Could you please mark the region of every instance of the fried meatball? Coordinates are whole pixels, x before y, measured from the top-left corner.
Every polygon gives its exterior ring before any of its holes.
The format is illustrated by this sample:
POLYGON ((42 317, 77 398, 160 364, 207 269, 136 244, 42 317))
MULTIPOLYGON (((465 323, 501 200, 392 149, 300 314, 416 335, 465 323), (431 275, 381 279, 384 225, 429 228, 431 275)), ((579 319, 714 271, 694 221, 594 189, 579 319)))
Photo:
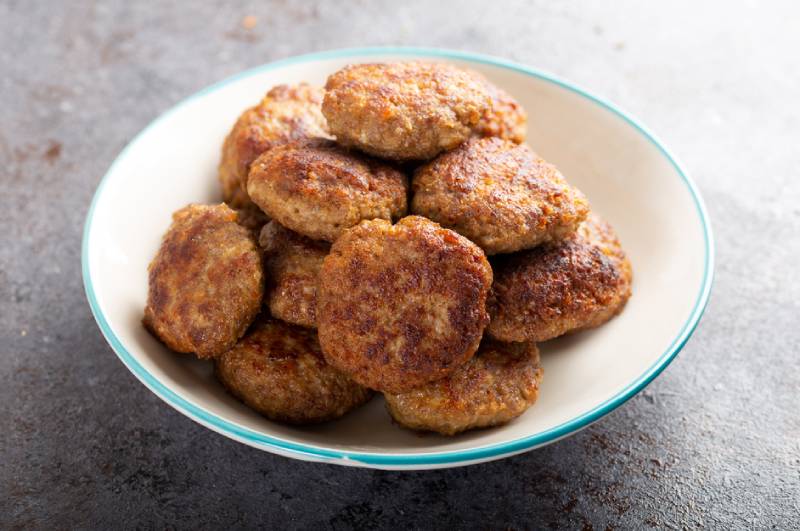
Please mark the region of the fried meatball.
POLYGON ((527 114, 523 107, 508 93, 490 82, 479 73, 473 72, 476 77, 484 83, 491 99, 491 110, 479 123, 475 132, 477 136, 486 137, 496 137, 509 140, 518 143, 524 142, 526 137, 527 121, 527 114))
POLYGON ((263 227, 260 235, 259 242, 264 251, 264 263, 267 280, 265 291, 265 302, 268 306, 272 316, 287 322, 307 327, 316 328, 316 308, 318 276, 323 260, 330 250, 330 243, 309 239, 282 226, 275 221, 271 221, 263 227))
POLYGON ((234 208, 241 208, 251 203, 245 189, 246 181, 251 163, 262 153, 272 147, 291 141, 317 137, 328 137, 327 124, 321 113, 323 90, 301 83, 293 86, 280 85, 273 88, 268 92, 259 104, 247 110, 240 116, 224 142, 218 176, 222 186, 224 200, 234 208))
POLYGON ((631 294, 632 268, 611 226, 594 215, 590 215, 574 235, 558 243, 551 243, 535 249, 501 258, 494 263, 495 278, 489 309, 492 320, 487 330, 491 336, 504 341, 544 341, 572 331, 596 327, 604 323, 621 311, 631 294))
POLYGON ((174 351, 195 354, 202 358, 213 357, 231 348, 244 333, 257 314, 262 304, 263 282, 261 255, 252 233, 236 222, 237 214, 227 206, 190 205, 174 213, 172 224, 164 236, 159 250, 149 266, 149 292, 143 320, 144 326, 174 351))
POLYGON ((485 85, 471 73, 443 63, 411 62, 397 62, 380 64, 363 64, 347 66, 328 77, 322 109, 331 130, 341 144, 357 148, 378 157, 397 160, 427 160, 445 150, 452 149, 470 136, 491 108, 491 100, 485 85))
POLYGON ((445 435, 452 435, 467 430, 505 424, 525 412, 537 399, 543 371, 540 365, 539 351, 535 343, 500 343, 486 338, 474 357, 447 377, 400 394, 385 394, 386 408, 397 423, 414 430, 433 431, 445 435))
POLYGON ((415 173, 412 187, 414 192, 411 207, 413 213, 427 217, 462 234, 482 247, 487 254, 508 253, 536 246, 547 241, 560 239, 574 232, 589 212, 588 202, 582 193, 567 183, 555 167, 536 156, 528 146, 497 138, 484 138, 471 140, 418 169, 415 173))
POLYGON ((270 419, 291 424, 314 424, 338 418, 369 400, 371 392, 325 362, 322 356, 316 334, 312 331, 275 320, 264 319, 253 326, 246 336, 232 348, 217 358, 215 364, 216 376, 229 392, 251 408, 270 419))
POLYGON ((383 218, 387 220, 405 215, 407 208, 408 183, 405 175, 393 167, 371 158, 352 153, 328 141, 317 141, 282 145, 271 149, 263 154, 253 163, 248 181, 248 192, 253 201, 272 218, 288 228, 313 239, 333 241, 346 229, 365 219, 383 218))
POLYGON ((394 225, 384 220, 366 221, 344 233, 333 245, 330 254, 324 259, 319 279, 317 317, 320 340, 326 359, 364 385, 385 392, 402 392, 448 375, 472 357, 478 346, 488 319, 484 306, 493 275, 484 253, 469 240, 424 218, 410 215, 394 225))

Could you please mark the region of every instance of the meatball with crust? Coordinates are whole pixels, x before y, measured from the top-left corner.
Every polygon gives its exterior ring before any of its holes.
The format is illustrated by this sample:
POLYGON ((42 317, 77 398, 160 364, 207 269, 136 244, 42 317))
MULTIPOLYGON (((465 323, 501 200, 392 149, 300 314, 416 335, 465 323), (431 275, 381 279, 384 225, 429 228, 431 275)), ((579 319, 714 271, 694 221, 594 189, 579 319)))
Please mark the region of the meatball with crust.
POLYGON ((412 187, 414 192, 411 207, 413 213, 427 217, 467 237, 482 247, 487 254, 508 253, 536 246, 547 241, 562 239, 573 232, 589 212, 588 202, 582 193, 568 184, 557 169, 537 156, 528 146, 497 138, 484 138, 471 140, 418 169, 415 173, 412 187))
POLYGON ((234 208, 241 208, 251 204, 246 192, 246 180, 251 163, 262 153, 270 148, 287 142, 318 137, 328 137, 327 124, 321 113, 322 89, 302 83, 293 86, 280 85, 273 88, 266 94, 259 104, 247 110, 240 116, 224 142, 218 176, 222 186, 224 200, 234 208))
POLYGON ((479 73, 473 72, 476 77, 484 83, 491 99, 491 110, 479 123, 475 132, 478 137, 496 137, 512 141, 516 143, 521 143, 525 141, 527 125, 527 114, 523 107, 508 93, 490 82, 479 73))
POLYGON ((426 160, 465 141, 476 129, 491 107, 491 100, 484 83, 469 72, 444 63, 412 62, 349 65, 328 77, 322 109, 331 130, 341 144, 356 148, 378 157, 397 160, 426 160))
POLYGON ((329 242, 313 240, 292 231, 272 220, 262 228, 259 242, 264 251, 264 263, 267 280, 265 291, 265 302, 268 306, 272 316, 287 322, 307 327, 316 328, 316 308, 318 276, 323 260, 330 250, 329 242))
POLYGON ((288 144, 273 148, 263 154, 253 163, 248 181, 248 192, 253 201, 272 218, 288 228, 313 239, 333 241, 345 230, 365 219, 383 218, 388 220, 406 215, 408 187, 406 176, 395 168, 375 159, 350 152, 327 140, 288 144))
POLYGON ((446 376, 470 359, 478 347, 487 319, 485 304, 493 273, 483 252, 469 240, 424 218, 410 215, 394 225, 384 220, 366 221, 344 233, 333 245, 330 254, 324 259, 319 278, 317 316, 320 341, 327 360, 362 384, 379 391, 399 393, 446 376))
POLYGON ((338 418, 369 400, 373 393, 329 365, 323 360, 316 334, 312 331, 275 320, 264 319, 255 324, 244 338, 234 347, 217 358, 215 365, 216 376, 229 392, 251 408, 270 419, 291 424, 314 424, 338 418))
POLYGON ((413 430, 431 431, 450 436, 467 430, 502 425, 519 416, 536 402, 543 375, 537 346, 533 343, 501 343, 485 338, 476 355, 466 363, 444 378, 400 394, 385 394, 386 405, 390 414, 397 423, 413 430))
POLYGON ((174 213, 172 225, 164 236, 159 250, 149 266, 149 292, 143 320, 144 326, 175 352, 195 353, 202 358, 212 357, 230 349, 244 333, 257 314, 262 304, 263 282, 261 255, 252 233, 237 223, 237 214, 225 204, 215 206, 190 205, 174 213))
POLYGON ((487 330, 491 336, 504 341, 543 341, 574 331, 596 327, 606 322, 621 311, 631 294, 632 268, 611 226, 594 215, 590 215, 574 235, 560 242, 547 244, 538 248, 498 259, 495 263, 495 277, 489 309, 492 320, 487 330))

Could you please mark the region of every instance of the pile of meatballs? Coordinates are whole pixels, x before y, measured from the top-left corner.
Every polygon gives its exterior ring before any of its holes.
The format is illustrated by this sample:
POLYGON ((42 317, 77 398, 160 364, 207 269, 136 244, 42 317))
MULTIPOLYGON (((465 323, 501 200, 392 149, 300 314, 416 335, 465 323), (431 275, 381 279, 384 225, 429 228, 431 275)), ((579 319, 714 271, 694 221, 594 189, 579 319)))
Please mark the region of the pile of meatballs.
POLYGON ((149 268, 149 293, 142 323, 171 350, 213 360, 217 378, 232 395, 271 420, 306 425, 336 419, 370 400, 376 391, 383 394, 390 416, 403 427, 448 435, 509 422, 535 403, 543 376, 537 344, 564 334, 601 325, 622 310, 631 293, 632 269, 611 226, 591 213, 586 197, 524 143, 527 117, 519 103, 476 72, 443 63, 401 62, 349 65, 328 77, 324 90, 304 84, 272 87, 260 103, 241 114, 223 145, 219 176, 225 203, 216 205, 191 204, 177 211, 149 268))

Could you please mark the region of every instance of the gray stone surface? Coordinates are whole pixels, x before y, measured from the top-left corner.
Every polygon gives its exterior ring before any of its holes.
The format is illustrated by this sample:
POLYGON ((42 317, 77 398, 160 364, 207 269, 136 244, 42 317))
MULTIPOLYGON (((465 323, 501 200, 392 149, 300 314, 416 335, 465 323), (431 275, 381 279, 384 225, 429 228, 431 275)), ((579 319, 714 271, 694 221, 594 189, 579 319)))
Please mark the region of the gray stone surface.
POLYGON ((800 156, 800 7, 794 2, 467 2, 456 4, 417 2, 251 2, 247 5, 203 2, 34 2, 1 0, 0 5, 0 455, 0 528, 243 527, 335 528, 368 527, 629 528, 649 527, 796 528, 800 525, 800 322, 800 156), (718 256, 715 289, 705 317, 686 349, 647 390, 589 429, 549 447, 511 459, 467 468, 420 473, 391 473, 301 463, 257 451, 210 432, 169 408, 131 376, 100 336, 84 299, 79 256, 82 224, 93 190, 118 151, 148 122, 190 93, 240 70, 286 56, 323 49, 371 44, 406 44, 448 47, 494 54, 540 67, 582 84, 641 117, 682 158, 704 192, 716 231, 718 256), (256 15, 256 27, 243 29, 242 18, 256 15))

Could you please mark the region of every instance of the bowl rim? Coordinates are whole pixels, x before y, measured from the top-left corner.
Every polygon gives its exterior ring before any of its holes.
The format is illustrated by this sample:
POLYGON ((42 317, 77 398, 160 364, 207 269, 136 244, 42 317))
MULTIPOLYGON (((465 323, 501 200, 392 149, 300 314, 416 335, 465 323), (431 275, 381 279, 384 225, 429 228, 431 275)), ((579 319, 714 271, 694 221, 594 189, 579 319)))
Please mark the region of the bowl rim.
POLYGON ((664 370, 684 346, 696 328, 707 305, 713 281, 715 253, 711 222, 698 187, 678 160, 656 136, 637 119, 606 100, 594 95, 575 84, 543 71, 508 60, 481 54, 447 49, 418 47, 370 47, 337 49, 289 57, 246 70, 211 85, 185 98, 154 119, 131 140, 119 154, 99 183, 88 210, 83 232, 81 258, 83 283, 91 311, 103 335, 122 362, 145 386, 178 411, 217 432, 260 449, 305 459, 348 462, 368 466, 409 468, 432 466, 450 466, 497 459, 548 444, 582 429, 614 410, 639 392, 664 370), (688 317, 669 346, 646 371, 611 398, 568 421, 547 430, 506 442, 462 450, 411 454, 398 454, 378 452, 358 452, 326 448, 286 440, 237 425, 183 398, 147 371, 127 349, 113 331, 98 303, 89 267, 89 241, 95 210, 109 178, 134 145, 162 120, 189 102, 238 80, 281 67, 313 61, 372 55, 390 55, 467 61, 511 70, 558 86, 584 98, 619 117, 655 146, 671 164, 690 192, 702 227, 704 239, 704 266, 703 279, 693 307, 688 317))

